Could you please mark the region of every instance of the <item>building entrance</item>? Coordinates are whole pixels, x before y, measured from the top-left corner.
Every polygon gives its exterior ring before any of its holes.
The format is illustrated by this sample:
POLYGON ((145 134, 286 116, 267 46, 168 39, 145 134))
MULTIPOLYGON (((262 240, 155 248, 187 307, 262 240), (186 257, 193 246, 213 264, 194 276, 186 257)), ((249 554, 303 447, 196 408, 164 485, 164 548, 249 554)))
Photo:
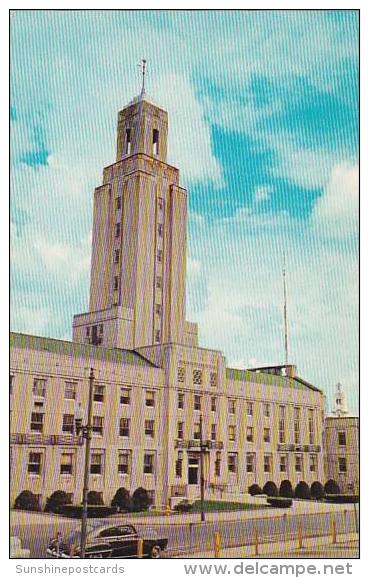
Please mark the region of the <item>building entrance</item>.
POLYGON ((199 457, 189 457, 188 462, 188 484, 191 485, 198 485, 199 481, 199 457))

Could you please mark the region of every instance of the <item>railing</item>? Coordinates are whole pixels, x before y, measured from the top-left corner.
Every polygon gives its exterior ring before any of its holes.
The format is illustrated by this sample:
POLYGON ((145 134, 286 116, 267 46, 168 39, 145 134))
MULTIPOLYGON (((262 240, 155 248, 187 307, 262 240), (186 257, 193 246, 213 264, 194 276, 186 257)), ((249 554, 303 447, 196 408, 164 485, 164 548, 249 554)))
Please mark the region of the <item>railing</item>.
POLYGON ((315 445, 311 444, 307 445, 297 444, 288 444, 284 443, 284 444, 279 443, 277 446, 277 450, 280 451, 291 451, 304 452, 317 453, 321 452, 321 446, 319 445, 315 445))
MULTIPOLYGON (((175 447, 178 449, 201 449, 201 443, 199 439, 184 440, 178 439, 175 442, 175 447)), ((207 451, 213 449, 221 450, 225 447, 222 441, 208 440, 202 443, 202 450, 207 451)))
POLYGON ((83 445, 83 439, 81 436, 69 435, 46 435, 35 433, 14 433, 10 435, 10 443, 17 445, 29 445, 33 444, 42 445, 65 445, 76 446, 83 445))

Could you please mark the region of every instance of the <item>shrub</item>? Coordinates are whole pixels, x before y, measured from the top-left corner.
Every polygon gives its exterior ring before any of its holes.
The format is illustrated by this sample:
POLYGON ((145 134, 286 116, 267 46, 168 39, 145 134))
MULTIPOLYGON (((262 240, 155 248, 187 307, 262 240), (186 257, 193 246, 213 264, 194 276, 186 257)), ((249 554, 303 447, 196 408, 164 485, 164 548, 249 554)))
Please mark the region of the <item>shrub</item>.
POLYGON ((318 481, 314 481, 316 482, 313 482, 310 489, 312 498, 319 500, 323 499, 325 495, 324 488, 322 484, 318 481))
POLYGON ((174 508, 175 511, 180 512, 182 513, 191 511, 192 507, 192 503, 187 500, 183 500, 177 504, 174 508))
POLYGON ((293 488, 291 482, 288 480, 283 480, 280 485, 279 494, 281 497, 288 498, 293 498, 294 496, 293 488))
POLYGON ((274 482, 272 481, 267 481, 263 488, 263 494, 265 494, 270 497, 274 497, 278 496, 278 488, 274 482))
MULTIPOLYGON (((97 518, 106 517, 116 513, 116 509, 108 506, 94 505, 88 505, 87 514, 87 518, 97 518)), ((81 518, 82 516, 83 506, 81 505, 65 504, 67 505, 60 506, 58 510, 58 514, 71 518, 81 518)))
POLYGON ((342 504, 358 503, 359 501, 359 497, 358 495, 348 494, 327 494, 325 498, 326 501, 333 503, 344 503, 342 504))
POLYGON ((270 497, 268 498, 267 499, 267 503, 271 505, 273 507, 285 508, 293 506, 292 505, 293 501, 291 498, 285 497, 270 497))
POLYGON ((260 495, 262 494, 262 490, 259 485, 255 483, 256 484, 252 484, 248 489, 249 494, 252 496, 260 495))
POLYGON ((19 494, 15 500, 14 507, 16 509, 31 511, 39 511, 41 510, 38 497, 30 491, 24 490, 19 494))
POLYGON ((331 479, 330 479, 325 483, 324 488, 325 494, 340 494, 340 488, 338 484, 335 480, 331 479))
POLYGON ((87 495, 87 503, 90 505, 96 505, 100 506, 104 505, 103 499, 101 493, 94 491, 89 491, 87 495))
POLYGON ((305 482, 304 481, 300 481, 297 485, 295 489, 295 496, 296 498, 305 499, 309 499, 311 498, 311 494, 309 485, 305 482))
POLYGON ((71 503, 70 498, 67 493, 61 490, 57 490, 50 495, 47 499, 46 504, 44 510, 46 512, 52 512, 57 513, 60 506, 71 503))
POLYGON ((142 511, 148 509, 148 508, 150 504, 150 499, 147 490, 141 487, 138 487, 134 492, 132 496, 132 500, 133 508, 134 511, 142 511))
POLYGON ((111 502, 111 506, 115 508, 119 511, 127 512, 131 511, 132 507, 132 502, 129 491, 125 487, 120 487, 116 492, 111 502))

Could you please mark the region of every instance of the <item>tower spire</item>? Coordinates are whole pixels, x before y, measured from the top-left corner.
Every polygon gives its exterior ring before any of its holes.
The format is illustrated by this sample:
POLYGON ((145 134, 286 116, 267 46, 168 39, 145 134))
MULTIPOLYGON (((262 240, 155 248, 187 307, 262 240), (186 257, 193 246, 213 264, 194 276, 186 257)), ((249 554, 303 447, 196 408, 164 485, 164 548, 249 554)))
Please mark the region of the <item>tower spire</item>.
POLYGON ((141 97, 145 95, 145 81, 146 67, 146 63, 147 63, 146 59, 142 59, 141 63, 138 66, 141 68, 142 80, 141 97))
POLYGON ((287 298, 286 275, 286 265, 285 252, 283 252, 283 266, 282 270, 283 280, 284 307, 284 338, 285 360, 285 364, 288 365, 288 333, 287 310, 287 298))

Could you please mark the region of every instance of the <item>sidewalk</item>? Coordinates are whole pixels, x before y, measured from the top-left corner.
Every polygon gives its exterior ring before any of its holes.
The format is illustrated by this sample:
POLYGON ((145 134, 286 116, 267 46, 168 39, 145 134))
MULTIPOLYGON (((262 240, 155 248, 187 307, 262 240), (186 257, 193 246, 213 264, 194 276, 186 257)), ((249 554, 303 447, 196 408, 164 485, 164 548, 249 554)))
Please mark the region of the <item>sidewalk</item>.
MULTIPOLYGON (((220 549, 220 558, 242 558, 240 559, 259 558, 358 558, 359 554, 359 543, 357 533, 338 535, 336 544, 332 544, 332 537, 328 536, 303 539, 301 550, 297 540, 283 542, 261 543, 258 547, 258 554, 255 553, 255 545, 249 546, 242 546, 231 548, 220 549)), ((178 556, 178 558, 191 558, 195 559, 214 558, 214 550, 199 552, 178 556)))

